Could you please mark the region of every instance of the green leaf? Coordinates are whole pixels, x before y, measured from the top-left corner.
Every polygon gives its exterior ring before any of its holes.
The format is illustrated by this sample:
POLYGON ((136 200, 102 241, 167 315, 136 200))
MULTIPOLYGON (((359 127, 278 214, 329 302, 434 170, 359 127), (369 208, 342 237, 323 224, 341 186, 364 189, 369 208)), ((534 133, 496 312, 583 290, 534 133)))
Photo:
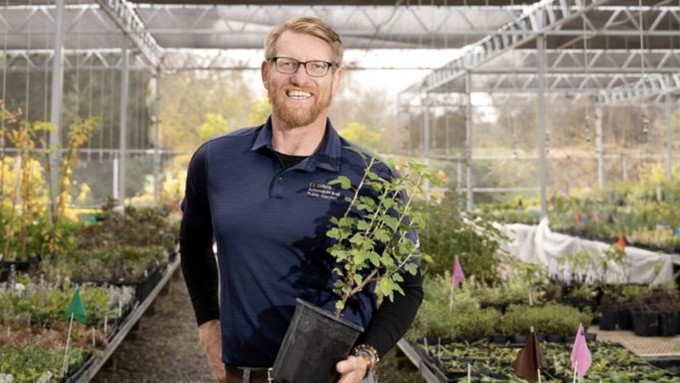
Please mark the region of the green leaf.
POLYGON ((366 231, 370 229, 372 223, 361 220, 357 222, 357 229, 360 231, 366 231))
POLYGON ((368 253, 368 257, 372 265, 378 267, 381 265, 380 262, 380 256, 377 252, 373 251, 371 251, 368 253))
POLYGON ((351 188, 351 182, 349 178, 345 176, 341 176, 337 179, 339 179, 341 188, 348 190, 351 188))
POLYGON ((415 263, 412 262, 405 265, 403 266, 404 270, 412 275, 416 275, 418 269, 418 265, 415 263))
POLYGON ((327 231, 327 236, 333 239, 337 239, 341 238, 342 234, 342 231, 337 228, 332 228, 327 231))
POLYGON ((387 231, 388 230, 381 229, 375 231, 374 235, 377 240, 378 241, 384 243, 389 242, 392 237, 392 233, 387 231))

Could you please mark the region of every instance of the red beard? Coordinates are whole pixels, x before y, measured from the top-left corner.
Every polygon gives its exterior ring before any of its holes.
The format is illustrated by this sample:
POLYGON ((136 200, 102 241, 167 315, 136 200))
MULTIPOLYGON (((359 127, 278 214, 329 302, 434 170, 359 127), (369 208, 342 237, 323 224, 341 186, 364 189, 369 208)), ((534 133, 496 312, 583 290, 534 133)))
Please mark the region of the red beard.
MULTIPOLYGON (((311 92, 315 97, 315 101, 311 107, 291 105, 292 103, 286 95, 286 91, 295 88, 283 88, 279 89, 271 86, 268 93, 269 99, 272 105, 273 113, 291 127, 299 127, 309 125, 315 121, 323 111, 329 107, 332 98, 328 95, 311 92)), ((300 90, 308 92, 305 88, 300 90)))

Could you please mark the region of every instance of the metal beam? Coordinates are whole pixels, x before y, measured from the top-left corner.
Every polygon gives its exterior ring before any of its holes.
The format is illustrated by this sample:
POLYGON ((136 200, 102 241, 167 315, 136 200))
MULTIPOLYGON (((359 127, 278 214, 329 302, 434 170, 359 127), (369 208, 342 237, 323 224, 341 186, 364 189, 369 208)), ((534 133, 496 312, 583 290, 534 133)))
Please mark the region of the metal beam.
POLYGON ((459 48, 495 31, 504 24, 516 18, 522 12, 522 6, 496 7, 473 7, 465 5, 450 5, 445 7, 419 4, 412 6, 400 2, 386 6, 351 6, 314 4, 306 6, 286 4, 267 5, 165 5, 137 4, 135 9, 144 21, 147 28, 164 48, 215 48, 246 49, 261 48, 264 37, 271 27, 282 23, 294 16, 320 16, 341 35, 345 49, 407 48, 459 48))
POLYGON ((50 121, 53 125, 53 129, 49 135, 49 139, 50 153, 49 158, 50 166, 49 170, 50 182, 50 199, 52 214, 56 216, 58 212, 57 200, 61 192, 59 185, 61 162, 61 155, 57 150, 62 145, 61 138, 61 119, 62 105, 63 83, 64 74, 63 69, 63 24, 60 20, 63 18, 64 4, 64 0, 57 0, 56 3, 57 8, 55 30, 54 58, 52 68, 52 83, 50 109, 50 121))
POLYGON ((162 52, 154 37, 147 31, 144 24, 126 0, 96 0, 104 12, 123 30, 133 43, 140 51, 152 67, 156 67, 160 65, 162 52))
POLYGON ((464 75, 467 70, 472 70, 495 57, 509 50, 534 40, 539 32, 545 33, 555 29, 567 22, 579 17, 588 11, 605 2, 596 0, 563 0, 546 3, 536 3, 532 9, 514 21, 501 28, 497 33, 488 36, 466 48, 461 56, 435 71, 419 82, 406 89, 402 93, 405 98, 418 96, 421 92, 429 92, 446 83, 464 75), (513 31, 510 35, 503 33, 506 31, 513 31))
MULTIPOLYGON (((62 61, 63 71, 88 70, 120 70, 123 65, 123 57, 120 49, 104 49, 72 50, 62 49, 63 55, 62 61)), ((36 71, 43 72, 51 70, 55 57, 55 50, 52 49, 48 50, 21 50, 5 51, 6 65, 5 71, 9 72, 15 72, 36 71)), ((130 62, 129 70, 151 70, 148 64, 138 56, 134 56, 134 62, 130 62)))
POLYGON ((675 93, 677 98, 680 98, 680 72, 673 74, 650 74, 646 75, 633 84, 627 86, 623 86, 606 90, 602 90, 599 94, 598 101, 605 104, 620 103, 651 98, 653 102, 666 103, 666 94, 670 97, 675 93))

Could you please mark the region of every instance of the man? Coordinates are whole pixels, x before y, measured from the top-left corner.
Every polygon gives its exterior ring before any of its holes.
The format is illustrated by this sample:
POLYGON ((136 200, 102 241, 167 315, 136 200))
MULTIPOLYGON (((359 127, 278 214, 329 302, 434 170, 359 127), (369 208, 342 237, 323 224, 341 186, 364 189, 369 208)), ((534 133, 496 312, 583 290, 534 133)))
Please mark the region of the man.
MULTIPOLYGON (((343 174, 357 183, 364 171, 364 158, 349 147, 350 143, 338 136, 328 117, 329 106, 342 78, 343 45, 337 33, 319 19, 303 17, 292 19, 272 30, 265 40, 265 59, 261 66, 262 80, 272 106, 272 115, 262 126, 242 130, 205 142, 194 155, 188 169, 180 237, 182 268, 199 326, 199 336, 216 380, 222 382, 265 382, 293 313, 296 298, 300 297, 331 311, 335 302, 332 291, 332 266, 325 250, 329 243, 326 233, 329 215, 340 215, 342 198, 328 182, 343 174), (217 263, 212 248, 214 239, 217 247, 217 263)), ((343 316, 365 328, 353 353, 336 365, 340 383, 359 383, 404 334, 414 317, 422 299, 422 278, 405 274, 404 295, 396 294, 394 301, 385 301, 379 308, 371 291, 362 292, 351 301, 343 316)))

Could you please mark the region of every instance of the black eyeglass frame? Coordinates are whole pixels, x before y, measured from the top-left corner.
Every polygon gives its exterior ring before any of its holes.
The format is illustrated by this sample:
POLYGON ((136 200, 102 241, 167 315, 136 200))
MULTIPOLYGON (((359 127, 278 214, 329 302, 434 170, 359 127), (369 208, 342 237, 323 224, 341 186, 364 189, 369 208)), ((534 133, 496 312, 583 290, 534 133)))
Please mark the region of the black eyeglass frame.
POLYGON ((321 60, 310 60, 305 62, 289 57, 276 56, 269 59, 274 65, 277 71, 283 74, 293 74, 297 72, 301 64, 305 69, 305 73, 311 77, 321 78, 326 76, 332 68, 338 65, 333 62, 321 60), (328 65, 325 70, 324 74, 320 75, 311 74, 308 69, 307 64, 311 63, 323 63, 328 65), (290 60, 296 64, 294 70, 287 72, 280 69, 276 62, 281 59, 290 60))

